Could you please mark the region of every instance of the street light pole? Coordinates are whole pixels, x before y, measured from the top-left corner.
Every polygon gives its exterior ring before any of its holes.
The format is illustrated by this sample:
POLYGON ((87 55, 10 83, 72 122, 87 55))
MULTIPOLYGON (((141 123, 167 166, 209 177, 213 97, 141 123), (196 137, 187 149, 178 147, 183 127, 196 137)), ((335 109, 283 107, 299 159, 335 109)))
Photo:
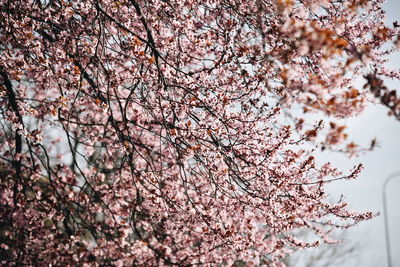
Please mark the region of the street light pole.
POLYGON ((387 255, 388 267, 392 267, 391 249, 390 242, 389 226, 388 215, 387 201, 386 194, 386 189, 389 182, 390 181, 395 178, 400 177, 400 171, 390 175, 385 179, 383 187, 383 195, 382 193, 383 199, 383 204, 385 231, 386 243, 387 255))

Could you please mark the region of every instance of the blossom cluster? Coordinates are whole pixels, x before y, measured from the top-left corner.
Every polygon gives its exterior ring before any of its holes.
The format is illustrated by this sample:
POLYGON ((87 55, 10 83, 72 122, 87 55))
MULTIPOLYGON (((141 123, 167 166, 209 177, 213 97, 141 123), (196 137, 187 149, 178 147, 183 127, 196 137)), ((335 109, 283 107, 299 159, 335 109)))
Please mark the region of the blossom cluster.
MULTIPOLYGON (((386 95, 377 75, 398 78, 399 74, 384 69, 384 61, 393 50, 382 52, 382 46, 397 41, 398 27, 385 27, 381 0, 344 0, 340 1, 290 0, 239 1, 223 0, 120 0, 72 1, 0 0, 0 263, 4 266, 24 265, 31 266, 187 266, 192 265, 219 266, 236 264, 282 266, 282 261, 291 251, 330 242, 329 232, 336 228, 345 229, 371 217, 371 213, 350 212, 343 201, 330 203, 324 185, 335 180, 356 178, 361 170, 361 166, 347 172, 338 170, 330 164, 317 165, 313 146, 318 135, 325 135, 324 147, 333 148, 347 142, 345 127, 332 123, 325 132, 323 123, 310 123, 304 113, 319 112, 329 117, 344 118, 360 114, 368 101, 368 90, 354 88, 353 80, 364 75, 373 67, 375 72, 368 74, 367 87, 398 115, 399 105, 395 95, 386 95), (310 231, 316 238, 311 242, 302 240, 295 234, 297 230, 310 231)), ((348 150, 353 151, 355 146, 347 143, 348 150)))

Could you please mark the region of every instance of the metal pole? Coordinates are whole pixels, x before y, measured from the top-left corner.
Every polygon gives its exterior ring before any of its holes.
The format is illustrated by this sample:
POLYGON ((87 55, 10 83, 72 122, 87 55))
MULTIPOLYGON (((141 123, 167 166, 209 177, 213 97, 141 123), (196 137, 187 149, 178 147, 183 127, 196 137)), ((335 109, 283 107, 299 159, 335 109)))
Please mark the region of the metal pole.
POLYGON ((392 267, 391 249, 390 242, 389 225, 388 216, 388 212, 386 194, 386 189, 389 182, 390 181, 395 178, 400 176, 400 172, 397 172, 390 175, 385 179, 383 187, 383 195, 382 193, 383 199, 383 204, 385 232, 386 241, 387 257, 388 267, 392 267))

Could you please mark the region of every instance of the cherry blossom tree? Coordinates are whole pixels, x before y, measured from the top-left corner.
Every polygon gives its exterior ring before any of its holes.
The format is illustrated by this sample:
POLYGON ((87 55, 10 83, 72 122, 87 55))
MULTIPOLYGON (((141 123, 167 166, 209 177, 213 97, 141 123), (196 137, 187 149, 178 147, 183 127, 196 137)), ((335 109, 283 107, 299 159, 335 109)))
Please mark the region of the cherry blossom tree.
POLYGON ((335 180, 356 178, 362 169, 360 165, 351 170, 338 170, 331 164, 316 164, 315 153, 317 149, 332 149, 354 154, 359 146, 348 141, 344 126, 330 119, 357 116, 368 102, 378 98, 399 118, 400 111, 396 95, 383 86, 383 78, 400 78, 399 73, 384 68, 387 57, 394 52, 399 34, 398 25, 390 28, 384 26, 383 0, 201 0, 46 0, 0 0, 0 175, 0 261, 3 266, 126 266, 202 265, 206 266, 257 265, 283 266, 282 260, 294 250, 332 242, 329 234, 332 229, 345 229, 372 217, 372 213, 357 213, 347 210, 345 201, 329 202, 324 185, 335 180), (303 241, 295 232, 304 231, 313 232, 313 238, 303 241), (326 119, 314 122, 307 114, 325 114, 326 119), (365 77, 365 88, 356 88, 353 81, 365 77))

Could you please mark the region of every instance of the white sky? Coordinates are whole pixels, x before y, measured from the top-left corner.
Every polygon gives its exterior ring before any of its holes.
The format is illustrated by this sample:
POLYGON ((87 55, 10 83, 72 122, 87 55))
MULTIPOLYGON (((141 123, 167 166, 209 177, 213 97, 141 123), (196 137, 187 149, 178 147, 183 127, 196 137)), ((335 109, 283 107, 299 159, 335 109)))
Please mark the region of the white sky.
MULTIPOLYGON (((352 266, 374 267, 387 266, 385 235, 383 212, 382 190, 384 181, 389 175, 400 170, 400 122, 386 115, 388 110, 384 107, 371 105, 361 116, 347 120, 348 132, 352 140, 357 143, 366 145, 370 144, 372 138, 377 137, 379 146, 375 151, 350 159, 334 153, 327 153, 323 156, 322 161, 329 161, 344 170, 348 169, 360 162, 364 164, 365 168, 358 180, 333 183, 327 188, 334 199, 343 194, 352 210, 380 212, 380 216, 370 221, 362 223, 348 231, 346 238, 351 244, 357 243, 355 252, 350 255, 338 252, 339 257, 343 257, 340 262, 327 264, 329 266, 354 267, 352 266)), ((393 266, 400 266, 400 176, 390 182, 386 193, 387 197, 392 257, 393 266)), ((400 0, 388 0, 384 6, 387 13, 387 25, 392 26, 393 21, 400 20, 400 0)), ((306 265, 306 259, 309 253, 304 253, 296 262, 291 262, 294 267, 306 265)), ((400 55, 392 58, 389 67, 400 69, 400 55)), ((399 90, 399 83, 385 81, 390 88, 399 90)))

